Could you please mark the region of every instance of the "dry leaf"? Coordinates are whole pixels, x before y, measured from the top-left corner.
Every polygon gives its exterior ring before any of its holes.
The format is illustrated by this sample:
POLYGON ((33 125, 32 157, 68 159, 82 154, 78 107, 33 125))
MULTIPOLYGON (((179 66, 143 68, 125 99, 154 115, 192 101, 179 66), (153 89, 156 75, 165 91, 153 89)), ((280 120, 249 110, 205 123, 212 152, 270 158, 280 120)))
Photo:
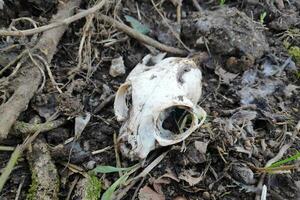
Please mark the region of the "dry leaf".
POLYGON ((150 179, 151 184, 152 182, 153 187, 157 193, 163 194, 162 189, 162 185, 166 185, 171 183, 171 180, 169 179, 175 180, 177 182, 181 181, 170 171, 156 179, 154 177, 152 180, 150 179))
POLYGON ((193 186, 197 184, 201 181, 203 180, 203 178, 200 174, 200 177, 199 175, 197 176, 198 173, 197 173, 192 170, 185 170, 179 175, 179 179, 186 181, 190 186, 193 186))
POLYGON ((195 144, 195 148, 200 152, 198 153, 205 154, 206 154, 208 143, 209 145, 209 141, 205 142, 197 141, 195 141, 194 146, 195 144))
POLYGON ((75 132, 74 136, 77 140, 78 139, 83 131, 90 120, 91 116, 90 113, 86 113, 86 115, 84 116, 79 116, 75 118, 75 132))
POLYGON ((165 196, 161 194, 159 194, 153 190, 149 187, 148 186, 144 186, 144 187, 140 189, 139 194, 139 200, 165 200, 165 196))
POLYGON ((235 79, 238 75, 239 74, 236 74, 228 72, 222 68, 221 67, 217 67, 215 71, 216 74, 221 77, 222 81, 227 84, 230 84, 231 81, 235 79))

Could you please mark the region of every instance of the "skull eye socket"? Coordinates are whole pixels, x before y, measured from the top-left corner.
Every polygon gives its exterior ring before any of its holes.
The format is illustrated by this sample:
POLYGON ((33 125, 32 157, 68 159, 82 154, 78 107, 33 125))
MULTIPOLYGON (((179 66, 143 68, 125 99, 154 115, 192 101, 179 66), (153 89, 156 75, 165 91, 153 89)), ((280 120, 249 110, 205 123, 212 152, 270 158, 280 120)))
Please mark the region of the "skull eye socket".
POLYGON ((164 137, 171 137, 171 135, 177 135, 181 134, 185 131, 191 127, 192 121, 192 116, 190 112, 187 108, 180 106, 173 106, 166 109, 162 112, 160 113, 159 118, 160 124, 158 124, 160 130, 164 137))

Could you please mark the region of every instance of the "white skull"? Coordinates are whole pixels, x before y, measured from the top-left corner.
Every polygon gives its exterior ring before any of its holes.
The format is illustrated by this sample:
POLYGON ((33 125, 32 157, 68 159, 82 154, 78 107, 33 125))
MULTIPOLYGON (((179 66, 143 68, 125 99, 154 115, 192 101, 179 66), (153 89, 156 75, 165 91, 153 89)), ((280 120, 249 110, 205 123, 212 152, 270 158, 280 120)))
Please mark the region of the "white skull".
POLYGON ((164 59, 152 66, 145 65, 153 58, 148 55, 143 59, 143 63, 138 64, 132 71, 127 78, 125 83, 120 86, 117 92, 114 104, 115 115, 118 121, 122 121, 123 124, 120 130, 119 138, 121 141, 121 152, 132 159, 141 158, 145 158, 151 150, 155 149, 156 145, 165 146, 174 144, 184 140, 203 123, 206 117, 206 112, 200 107, 197 104, 201 96, 202 86, 201 82, 202 78, 202 74, 200 70, 192 59, 172 57, 164 59), (163 123, 175 108, 186 111, 192 118, 191 123, 189 127, 177 134, 163 127, 163 123), (131 105, 127 105, 128 97, 131 98, 131 105))

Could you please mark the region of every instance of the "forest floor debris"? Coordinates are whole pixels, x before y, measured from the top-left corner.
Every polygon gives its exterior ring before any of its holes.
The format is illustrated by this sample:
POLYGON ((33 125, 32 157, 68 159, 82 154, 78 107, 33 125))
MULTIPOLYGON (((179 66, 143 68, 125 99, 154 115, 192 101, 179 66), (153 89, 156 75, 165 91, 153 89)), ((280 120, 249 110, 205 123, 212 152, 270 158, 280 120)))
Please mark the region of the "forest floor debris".
MULTIPOLYGON (((51 199, 150 199, 154 196, 158 199, 300 199, 299 173, 300 81, 299 51, 300 45, 299 2, 295 0, 284 1, 232 0, 224 1, 214 0, 210 1, 144 0, 111 1, 77 0, 64 1, 48 0, 0 1, 0 174, 0 200, 25 199, 41 191, 53 191, 51 199), (152 66, 164 57, 182 57, 193 60, 202 72, 202 95, 198 104, 208 113, 203 125, 182 142, 165 147, 152 148, 145 160, 133 161, 120 153, 120 146, 129 147, 117 140, 122 124, 115 118, 113 102, 118 96, 115 92, 148 53, 152 55, 148 65, 152 66), (40 160, 45 161, 52 167, 40 169, 40 160), (35 115, 42 119, 37 123, 31 123, 35 115), (207 52, 208 58, 204 63, 201 52, 207 52), (35 182, 35 177, 44 177, 45 182, 35 182), (66 8, 62 15, 55 15, 62 7, 66 8), (46 181, 50 175, 53 179, 46 181)), ((170 126, 178 126, 171 119, 170 126)))

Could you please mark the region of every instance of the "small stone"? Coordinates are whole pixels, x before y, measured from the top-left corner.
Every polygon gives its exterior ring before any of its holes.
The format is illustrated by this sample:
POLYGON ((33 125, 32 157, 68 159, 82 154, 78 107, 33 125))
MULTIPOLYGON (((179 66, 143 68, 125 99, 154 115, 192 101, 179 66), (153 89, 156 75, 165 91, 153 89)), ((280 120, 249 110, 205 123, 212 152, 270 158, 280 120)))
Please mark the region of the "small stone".
POLYGON ((234 164, 233 167, 233 178, 240 182, 244 183, 245 184, 254 184, 255 182, 254 174, 252 170, 246 165, 242 164, 234 164))
POLYGON ((97 163, 93 160, 90 161, 86 164, 86 168, 89 170, 94 169, 96 164, 97 163))
POLYGON ((209 200, 210 198, 210 193, 206 191, 204 192, 203 193, 203 197, 205 200, 209 200))
POLYGON ((205 45, 205 42, 203 37, 202 36, 200 37, 196 40, 196 45, 198 46, 205 45))
POLYGON ((109 74, 113 77, 121 76, 122 75, 126 73, 124 72, 126 72, 124 63, 123 58, 122 56, 119 57, 112 60, 109 72, 109 74))

